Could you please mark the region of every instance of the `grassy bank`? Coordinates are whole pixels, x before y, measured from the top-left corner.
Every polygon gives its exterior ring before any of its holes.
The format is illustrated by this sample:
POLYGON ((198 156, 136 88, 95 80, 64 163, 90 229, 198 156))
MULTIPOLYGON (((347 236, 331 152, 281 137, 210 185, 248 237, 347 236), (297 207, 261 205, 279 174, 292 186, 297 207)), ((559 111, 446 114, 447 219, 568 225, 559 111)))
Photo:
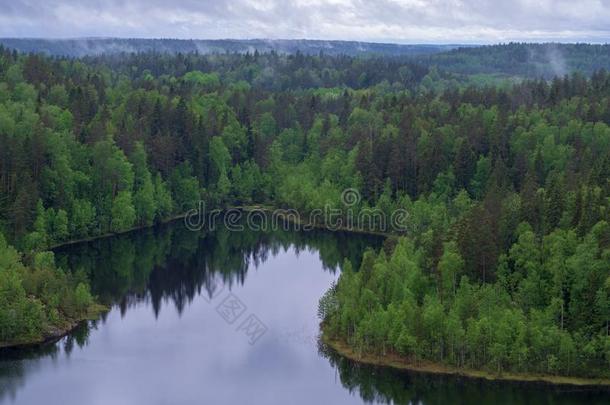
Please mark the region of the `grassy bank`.
POLYGON ((610 389, 610 379, 603 379, 558 376, 504 372, 499 374, 486 371, 452 367, 447 365, 426 361, 413 362, 395 353, 388 353, 384 355, 379 355, 371 353, 361 353, 355 350, 345 341, 341 339, 332 338, 325 332, 322 324, 322 341, 342 356, 356 362, 371 365, 388 367, 416 372, 450 375, 494 381, 505 381, 539 383, 585 387, 602 387, 610 389))

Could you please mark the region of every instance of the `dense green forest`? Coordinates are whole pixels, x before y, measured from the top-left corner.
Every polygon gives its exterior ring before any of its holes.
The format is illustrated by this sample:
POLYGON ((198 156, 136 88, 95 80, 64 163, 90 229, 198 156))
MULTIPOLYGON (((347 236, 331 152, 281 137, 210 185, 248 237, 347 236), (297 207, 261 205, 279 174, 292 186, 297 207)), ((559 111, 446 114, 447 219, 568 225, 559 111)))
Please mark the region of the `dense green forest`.
POLYGON ((476 47, 463 47, 427 55, 417 56, 418 60, 455 73, 472 74, 496 74, 534 78, 543 77, 549 79, 578 71, 588 76, 601 69, 608 69, 610 65, 610 45, 580 43, 574 44, 546 43, 511 43, 499 45, 491 45, 476 47))
POLYGON ((95 315, 96 307, 89 288, 89 281, 87 275, 81 272, 74 273, 66 272, 55 266, 54 256, 52 252, 38 252, 29 259, 29 267, 23 265, 19 252, 9 245, 0 233, 0 347, 10 343, 29 343, 62 331, 75 325, 75 321, 95 315))
POLYGON ((471 86, 460 77, 415 61, 390 58, 265 53, 208 55, 147 53, 68 59, 28 55, 0 49, 0 230, 10 245, 2 241, 0 297, 0 341, 8 342, 34 338, 52 326, 85 313, 92 303, 87 280, 92 274, 69 274, 58 269, 47 249, 65 242, 155 224, 197 206, 199 199, 214 208, 261 203, 308 213, 327 204, 342 208, 341 192, 349 187, 359 190, 363 198, 353 209, 376 208, 388 214, 399 208, 409 212, 408 230, 397 240, 389 239, 383 252, 367 252, 359 269, 347 263, 339 282, 322 301, 321 311, 329 332, 362 350, 398 352, 409 358, 432 360, 465 367, 575 375, 606 375, 610 365, 609 319, 610 315, 610 74, 600 69, 589 77, 576 73, 548 80, 523 80, 509 86, 471 86))
MULTIPOLYGON (((484 46, 468 45, 437 45, 378 43, 347 41, 262 39, 240 40, 233 39, 219 40, 115 38, 44 39, 40 38, 0 38, 0 45, 26 53, 37 53, 63 57, 95 57, 107 55, 123 58, 133 53, 147 53, 159 55, 212 54, 233 54, 262 53, 349 56, 368 58, 382 57, 404 62, 408 61, 438 68, 459 75, 475 75, 508 78, 544 78, 548 79, 578 71, 588 76, 601 68, 610 69, 610 44, 568 43, 524 43, 514 42, 484 46)), ((169 74, 165 71, 160 74, 169 74)))

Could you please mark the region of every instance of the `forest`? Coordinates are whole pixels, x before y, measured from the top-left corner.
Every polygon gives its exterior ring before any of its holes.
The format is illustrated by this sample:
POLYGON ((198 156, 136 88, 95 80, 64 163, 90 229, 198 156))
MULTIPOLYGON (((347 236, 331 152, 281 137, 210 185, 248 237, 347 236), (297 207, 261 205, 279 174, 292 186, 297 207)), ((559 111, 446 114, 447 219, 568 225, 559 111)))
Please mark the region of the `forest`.
POLYGON ((578 71, 588 76, 603 68, 608 69, 610 61, 610 45, 606 44, 568 43, 509 43, 498 45, 490 45, 475 47, 461 47, 443 52, 437 52, 416 57, 421 61, 455 73, 472 74, 497 74, 509 76, 513 75, 532 78, 543 77, 549 80, 556 76, 563 76, 574 71, 578 71))
POLYGON ((26 54, 0 48, 0 234, 0 343, 33 341, 93 310, 96 300, 89 287, 92 270, 73 273, 62 270, 49 250, 64 243, 157 224, 185 213, 201 200, 213 208, 258 204, 295 209, 305 214, 327 204, 340 208, 342 190, 358 189, 363 198, 354 209, 376 208, 388 214, 399 208, 409 212, 408 230, 387 239, 383 250, 366 252, 361 264, 345 262, 340 280, 321 300, 320 311, 326 332, 362 351, 395 352, 407 358, 488 370, 607 377, 610 366, 610 74, 603 69, 512 81, 501 85, 478 80, 423 61, 397 58, 265 53, 181 54, 144 53, 94 56, 77 59, 26 54))

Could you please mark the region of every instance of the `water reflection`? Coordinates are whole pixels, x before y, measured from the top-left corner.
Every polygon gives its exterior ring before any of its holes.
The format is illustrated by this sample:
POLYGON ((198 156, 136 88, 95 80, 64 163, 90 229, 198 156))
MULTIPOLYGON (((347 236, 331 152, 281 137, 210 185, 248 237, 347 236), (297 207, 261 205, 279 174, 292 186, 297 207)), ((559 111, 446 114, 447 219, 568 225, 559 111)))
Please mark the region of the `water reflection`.
MULTIPOLYGON (((77 403, 102 385, 99 381, 108 378, 101 370, 107 367, 117 378, 107 386, 120 391, 122 382, 138 376, 142 381, 154 381, 158 367, 166 367, 168 373, 157 383, 159 387, 176 376, 212 373, 207 380, 214 386, 233 384, 237 372, 242 374, 243 380, 254 380, 262 363, 278 374, 278 380, 288 371, 298 369, 301 362, 315 352, 317 325, 315 310, 317 300, 333 279, 338 266, 346 258, 358 264, 366 247, 381 245, 378 237, 351 236, 345 233, 316 231, 300 233, 278 230, 271 232, 251 231, 231 232, 221 227, 213 232, 191 232, 179 222, 83 244, 64 247, 55 252, 58 265, 63 268, 86 273, 91 281, 92 292, 114 309, 97 321, 84 324, 56 343, 26 349, 0 351, 0 402, 21 403, 31 399, 48 401, 48 390, 61 391, 64 398, 57 397, 56 403, 77 403), (235 292, 274 329, 256 349, 249 348, 246 339, 227 326, 214 309, 215 303, 208 303, 217 288, 235 292), (185 364, 189 359, 198 359, 217 363, 214 368, 185 364), (242 364, 224 377, 217 373, 232 364, 242 364), (166 354, 178 349, 184 350, 183 356, 166 354), (184 360, 172 366, 173 357, 184 360), (70 386, 69 381, 78 381, 79 386, 70 386), (262 266, 274 258, 275 264, 262 266)), ((98 403, 117 403, 109 391, 95 396, 98 403)), ((199 397, 186 390, 183 404, 199 397)), ((145 403, 139 391, 132 393, 134 402, 145 403)), ((216 394, 218 402, 231 403, 220 391, 216 394)), ((318 369, 329 369, 322 358, 314 365, 318 369)), ((319 372, 311 372, 317 380, 322 378, 319 372)))
POLYGON ((360 364, 343 357, 320 341, 319 346, 319 354, 328 359, 330 363, 337 371, 342 385, 350 392, 358 396, 368 403, 393 404, 486 404, 494 405, 535 404, 570 405, 583 404, 596 405, 609 404, 610 394, 607 390, 566 386, 555 387, 545 384, 490 381, 459 377, 410 372, 381 367, 360 364))
POLYGON ((47 358, 54 362, 58 360, 62 355, 69 357, 75 347, 83 348, 87 344, 90 331, 96 329, 100 321, 93 321, 81 324, 74 329, 71 333, 63 338, 56 344, 50 344, 14 349, 4 349, 0 351, 0 387, 0 403, 4 400, 16 400, 18 390, 25 385, 25 381, 28 374, 34 373, 40 368, 40 364, 36 359, 43 358, 47 358))
POLYGON ((180 314, 191 300, 203 291, 209 295, 219 280, 230 287, 234 284, 244 284, 248 269, 252 264, 255 268, 280 252, 293 248, 297 255, 302 251, 317 251, 324 269, 334 273, 345 259, 358 264, 366 247, 381 245, 381 238, 372 236, 355 236, 340 232, 311 231, 298 233, 288 230, 232 232, 223 227, 209 233, 188 231, 180 222, 78 245, 69 246, 56 251, 56 258, 60 267, 85 272, 91 281, 93 293, 107 304, 118 303, 123 314, 133 304, 143 301, 150 302, 157 316, 165 299, 171 301, 180 314))
POLYGON ((0 403, 93 404, 232 404, 236 403, 293 404, 330 403, 337 404, 370 403, 422 404, 471 403, 500 405, 506 403, 608 403, 608 393, 574 392, 570 390, 473 381, 450 377, 429 376, 360 365, 341 357, 318 342, 317 300, 337 277, 336 271, 345 258, 358 266, 366 247, 381 247, 381 238, 335 232, 248 231, 234 232, 221 228, 211 232, 190 232, 178 223, 64 248, 55 253, 61 268, 88 273, 94 294, 114 308, 99 320, 85 324, 58 342, 30 349, 0 351, 0 403), (230 290, 248 307, 244 314, 256 314, 269 328, 269 332, 253 346, 234 324, 228 324, 216 310, 218 303, 230 290))

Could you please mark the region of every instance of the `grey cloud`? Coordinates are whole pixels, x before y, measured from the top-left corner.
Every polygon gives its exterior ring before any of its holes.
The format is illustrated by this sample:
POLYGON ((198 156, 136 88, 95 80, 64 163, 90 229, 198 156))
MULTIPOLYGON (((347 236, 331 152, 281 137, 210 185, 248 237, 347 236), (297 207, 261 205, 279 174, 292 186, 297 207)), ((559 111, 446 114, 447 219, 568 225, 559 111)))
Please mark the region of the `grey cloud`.
POLYGON ((606 0, 516 0, 508 1, 486 0, 285 0, 81 0, 0 0, 0 37, 80 37, 93 36, 136 37, 209 38, 309 38, 412 42, 493 42, 513 40, 542 41, 546 40, 606 42, 610 36, 610 1, 606 0))

